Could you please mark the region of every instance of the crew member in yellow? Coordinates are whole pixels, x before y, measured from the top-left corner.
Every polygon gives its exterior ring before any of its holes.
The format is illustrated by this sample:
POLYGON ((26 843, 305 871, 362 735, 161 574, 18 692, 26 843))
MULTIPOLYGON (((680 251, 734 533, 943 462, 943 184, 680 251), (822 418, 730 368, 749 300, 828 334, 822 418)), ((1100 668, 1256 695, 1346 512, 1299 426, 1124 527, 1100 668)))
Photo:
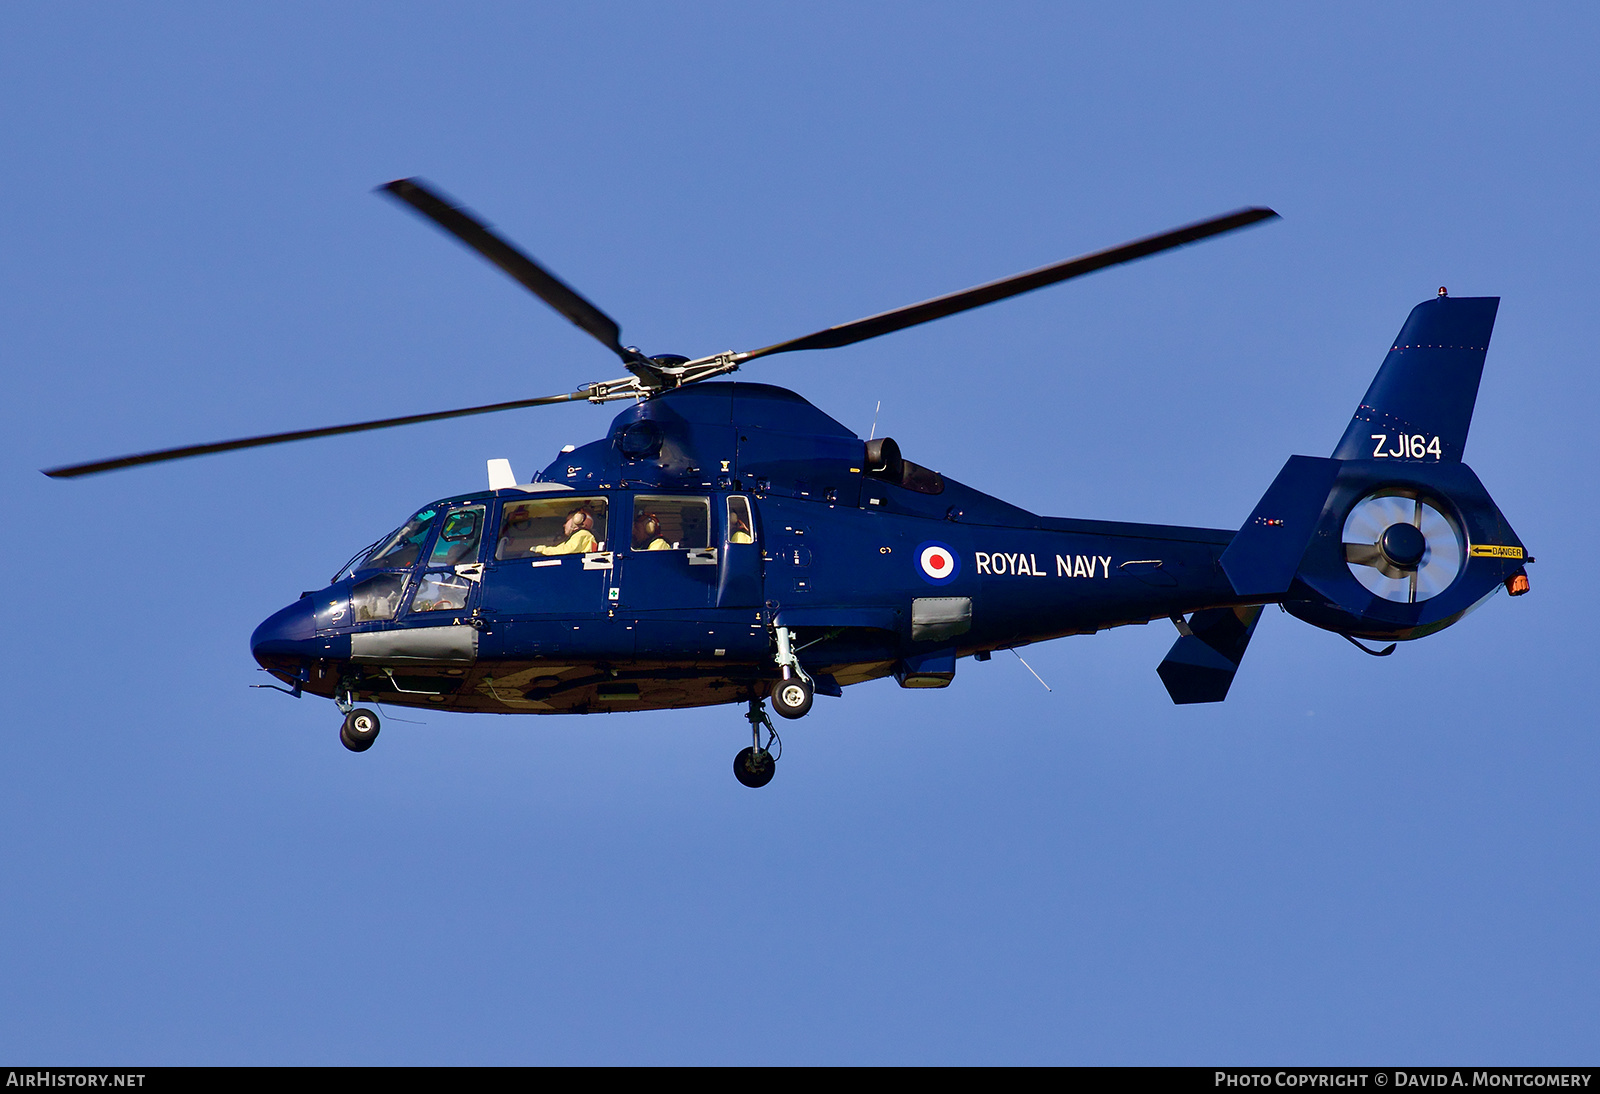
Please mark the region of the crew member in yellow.
POLYGON ((592 530, 594 522, 591 512, 585 507, 579 507, 569 514, 563 528, 563 535, 568 537, 564 542, 554 545, 537 545, 532 549, 533 553, 541 555, 563 555, 591 553, 597 551, 597 542, 592 530))
POLYGON ((732 511, 730 506, 730 527, 729 542, 733 544, 749 544, 754 542, 748 525, 739 513, 732 511))
POLYGON ((672 544, 659 535, 660 521, 656 514, 645 512, 637 515, 634 523, 633 540, 633 550, 659 551, 672 549, 672 544))

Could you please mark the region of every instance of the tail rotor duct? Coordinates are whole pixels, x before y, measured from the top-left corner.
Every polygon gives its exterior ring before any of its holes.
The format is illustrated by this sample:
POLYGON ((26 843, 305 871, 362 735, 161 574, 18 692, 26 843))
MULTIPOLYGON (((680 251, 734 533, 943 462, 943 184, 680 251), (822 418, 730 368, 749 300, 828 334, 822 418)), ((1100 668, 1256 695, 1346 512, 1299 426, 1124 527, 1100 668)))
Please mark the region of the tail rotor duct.
POLYGON ((1465 552, 1460 531, 1448 516, 1413 490, 1390 490, 1369 494, 1354 505, 1344 523, 1342 539, 1345 559, 1353 576, 1372 594, 1395 603, 1420 603, 1446 590, 1462 571, 1465 552))

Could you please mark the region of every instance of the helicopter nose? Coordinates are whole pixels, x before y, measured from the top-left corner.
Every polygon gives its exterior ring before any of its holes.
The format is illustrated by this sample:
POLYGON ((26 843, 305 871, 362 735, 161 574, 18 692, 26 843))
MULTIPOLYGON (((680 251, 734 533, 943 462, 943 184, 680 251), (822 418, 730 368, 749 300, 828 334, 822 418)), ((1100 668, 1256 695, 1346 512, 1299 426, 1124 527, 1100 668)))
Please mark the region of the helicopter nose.
POLYGON ((304 597, 273 614, 256 628, 251 639, 252 654, 263 667, 270 667, 267 661, 286 657, 297 658, 316 655, 315 643, 314 598, 304 597))

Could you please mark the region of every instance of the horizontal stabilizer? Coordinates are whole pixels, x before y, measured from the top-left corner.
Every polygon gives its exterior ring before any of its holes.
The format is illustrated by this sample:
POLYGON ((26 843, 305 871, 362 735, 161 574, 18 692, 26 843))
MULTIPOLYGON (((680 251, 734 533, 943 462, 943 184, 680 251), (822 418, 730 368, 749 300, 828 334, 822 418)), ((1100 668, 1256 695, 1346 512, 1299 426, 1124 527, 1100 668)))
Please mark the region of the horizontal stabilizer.
POLYGON ((1263 609, 1258 606, 1208 609, 1197 612, 1180 629, 1181 635, 1156 670, 1174 703, 1178 705, 1224 701, 1263 609))
POLYGON ((1499 302, 1498 297, 1452 298, 1443 295, 1414 307, 1334 453, 1337 459, 1404 459, 1437 462, 1461 462, 1499 302))
POLYGON ((1326 501, 1341 468, 1337 460, 1292 455, 1249 518, 1220 557, 1220 564, 1238 596, 1278 596, 1288 591, 1310 540, 1315 532, 1326 501))

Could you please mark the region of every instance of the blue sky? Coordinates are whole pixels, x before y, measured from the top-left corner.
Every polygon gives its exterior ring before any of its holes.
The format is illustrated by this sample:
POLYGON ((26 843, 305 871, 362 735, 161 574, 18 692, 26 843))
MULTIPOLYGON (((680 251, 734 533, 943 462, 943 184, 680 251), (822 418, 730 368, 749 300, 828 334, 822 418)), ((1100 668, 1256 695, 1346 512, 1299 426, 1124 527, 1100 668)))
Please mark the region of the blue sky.
POLYGON ((0 478, 13 519, 6 729, 0 733, 0 1058, 58 1063, 989 1063, 1592 1062, 1600 1019, 1594 673, 1596 140, 1595 11, 1583 5, 1116 6, 1024 5, 271 5, 14 5, 0 8, 0 145, 5 154, 0 296, 7 387, 0 478), (1289 453, 1328 454, 1409 309, 1437 289, 1503 298, 1466 456, 1538 559, 1528 598, 1496 598, 1459 626, 1376 662, 1331 636, 1269 611, 1225 705, 1173 708, 1153 671, 1175 635, 1169 626, 1130 627, 1028 650, 1049 694, 1010 656, 963 665, 943 693, 864 684, 787 728, 778 778, 759 793, 730 778, 745 723, 735 708, 565 720, 397 714, 369 754, 341 749, 332 705, 252 690, 251 628, 424 501, 481 486, 486 458, 509 457, 522 475, 604 430, 609 413, 579 404, 269 449, 59 484, 37 468, 150 448, 555 392, 617 372, 605 351, 466 251, 369 191, 400 175, 422 175, 482 213, 623 322, 624 338, 656 353, 749 348, 1240 207, 1271 204, 1283 221, 849 349, 763 360, 747 376, 792 387, 863 435, 877 421, 910 458, 1044 514, 1237 527, 1289 453))

